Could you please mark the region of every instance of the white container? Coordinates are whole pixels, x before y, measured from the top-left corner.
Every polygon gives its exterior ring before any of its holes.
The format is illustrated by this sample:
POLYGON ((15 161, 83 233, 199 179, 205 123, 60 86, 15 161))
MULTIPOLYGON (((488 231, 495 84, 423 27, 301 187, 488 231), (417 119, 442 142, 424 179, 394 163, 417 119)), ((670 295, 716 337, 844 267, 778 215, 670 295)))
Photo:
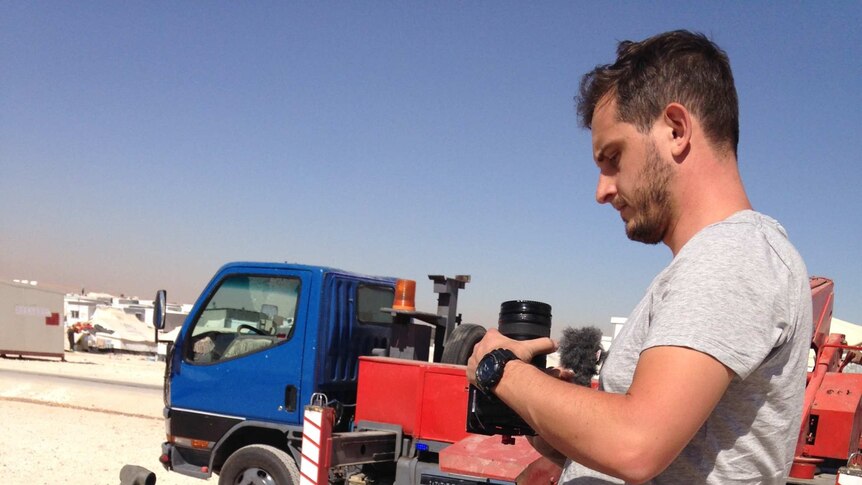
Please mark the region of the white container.
POLYGON ((65 328, 63 323, 64 307, 64 294, 40 288, 36 286, 14 283, 0 282, 0 354, 58 357, 62 359, 64 355, 65 328))

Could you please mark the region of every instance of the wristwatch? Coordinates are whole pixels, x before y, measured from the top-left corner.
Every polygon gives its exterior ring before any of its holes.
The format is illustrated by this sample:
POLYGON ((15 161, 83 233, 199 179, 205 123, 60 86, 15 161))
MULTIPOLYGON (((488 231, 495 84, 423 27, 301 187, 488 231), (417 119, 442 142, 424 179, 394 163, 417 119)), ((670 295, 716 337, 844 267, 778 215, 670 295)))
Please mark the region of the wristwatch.
POLYGON ((507 362, 518 359, 516 355, 511 351, 503 348, 498 348, 488 353, 482 358, 477 367, 475 376, 477 388, 487 395, 492 395, 493 389, 499 382, 502 378, 505 366, 507 362))

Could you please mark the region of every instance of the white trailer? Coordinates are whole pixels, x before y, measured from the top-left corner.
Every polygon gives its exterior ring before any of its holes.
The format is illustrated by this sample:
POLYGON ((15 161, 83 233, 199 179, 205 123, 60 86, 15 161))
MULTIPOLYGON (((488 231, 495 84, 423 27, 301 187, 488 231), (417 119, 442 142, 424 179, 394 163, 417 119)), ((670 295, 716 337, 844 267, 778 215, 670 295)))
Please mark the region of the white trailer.
POLYGON ((0 282, 0 355, 16 355, 43 356, 64 358, 64 343, 65 331, 63 323, 64 307, 64 294, 44 289, 27 284, 0 282))

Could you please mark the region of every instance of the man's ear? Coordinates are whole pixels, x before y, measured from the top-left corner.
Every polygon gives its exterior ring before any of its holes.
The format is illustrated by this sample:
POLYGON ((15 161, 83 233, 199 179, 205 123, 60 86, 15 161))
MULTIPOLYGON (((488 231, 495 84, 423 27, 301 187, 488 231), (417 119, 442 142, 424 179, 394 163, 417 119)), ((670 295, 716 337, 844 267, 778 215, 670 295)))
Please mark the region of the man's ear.
POLYGON ((692 119, 688 110, 682 105, 678 103, 670 103, 665 107, 662 118, 666 126, 667 140, 671 149, 671 153, 674 158, 680 157, 686 153, 690 145, 692 133, 692 119))

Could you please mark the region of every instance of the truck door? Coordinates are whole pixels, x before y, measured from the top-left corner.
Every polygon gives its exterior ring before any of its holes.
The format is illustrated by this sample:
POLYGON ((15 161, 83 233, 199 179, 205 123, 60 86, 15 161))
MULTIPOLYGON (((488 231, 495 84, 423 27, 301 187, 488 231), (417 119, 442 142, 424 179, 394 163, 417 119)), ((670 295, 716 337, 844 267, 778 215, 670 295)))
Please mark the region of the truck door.
POLYGON ((205 302, 199 307, 190 326, 184 330, 184 338, 178 350, 182 355, 171 384, 171 407, 183 415, 203 415, 208 426, 219 427, 219 418, 234 422, 239 418, 300 424, 302 407, 299 403, 306 325, 310 295, 311 275, 307 271, 261 270, 252 274, 228 274, 216 283, 205 302))

